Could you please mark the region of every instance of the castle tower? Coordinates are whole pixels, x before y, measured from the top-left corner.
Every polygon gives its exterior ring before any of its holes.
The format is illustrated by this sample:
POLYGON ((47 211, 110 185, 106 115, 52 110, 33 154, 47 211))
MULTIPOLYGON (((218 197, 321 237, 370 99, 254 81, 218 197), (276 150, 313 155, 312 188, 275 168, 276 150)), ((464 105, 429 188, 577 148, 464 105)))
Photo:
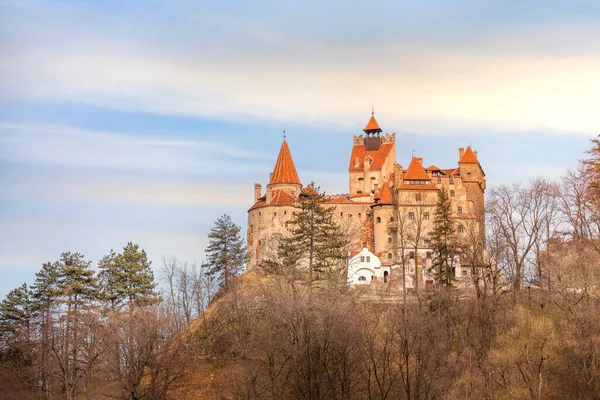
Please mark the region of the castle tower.
POLYGON ((374 196, 377 190, 383 183, 388 181, 393 174, 396 154, 395 143, 395 134, 388 134, 381 136, 382 131, 373 114, 363 130, 366 135, 355 136, 349 164, 349 195, 356 197, 365 197, 365 202, 372 202, 374 196))
POLYGON ((388 182, 385 182, 375 196, 375 203, 372 205, 374 229, 373 227, 374 239, 374 254, 382 253, 382 262, 392 261, 392 257, 388 259, 388 254, 395 254, 394 248, 396 244, 395 225, 396 222, 394 218, 395 212, 395 208, 393 194, 388 182))
POLYGON ((473 151, 469 145, 465 151, 463 148, 459 148, 459 160, 460 176, 464 187, 466 191, 466 198, 473 203, 473 212, 477 218, 481 218, 482 224, 484 221, 483 215, 484 209, 484 192, 486 185, 485 174, 478 160, 476 152, 473 151))
POLYGON ((255 203, 248 211, 248 233, 247 237, 248 253, 247 268, 255 267, 262 255, 274 250, 267 247, 272 241, 268 240, 268 236, 285 233, 293 216, 294 205, 300 194, 302 187, 287 143, 284 138, 276 163, 263 196, 261 192, 262 186, 256 182, 254 186, 254 195, 255 203))

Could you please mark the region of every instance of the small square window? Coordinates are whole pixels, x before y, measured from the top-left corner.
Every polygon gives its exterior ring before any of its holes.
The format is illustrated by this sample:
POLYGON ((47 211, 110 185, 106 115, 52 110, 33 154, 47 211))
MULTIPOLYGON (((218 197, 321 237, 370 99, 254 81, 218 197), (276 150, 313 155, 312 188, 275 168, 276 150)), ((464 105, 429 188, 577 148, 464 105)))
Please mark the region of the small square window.
POLYGON ((409 218, 409 220, 413 220, 415 219, 415 215, 414 212, 409 212, 408 216, 409 218))
POLYGON ((422 197, 421 193, 416 193, 415 196, 415 200, 417 201, 421 201, 422 197))
POLYGON ((367 262, 370 262, 370 256, 367 256, 366 259, 367 262))
POLYGON ((361 262, 365 262, 365 257, 363 256, 361 256, 360 259, 361 262))
POLYGON ((352 214, 348 214, 348 218, 352 218, 352 214))

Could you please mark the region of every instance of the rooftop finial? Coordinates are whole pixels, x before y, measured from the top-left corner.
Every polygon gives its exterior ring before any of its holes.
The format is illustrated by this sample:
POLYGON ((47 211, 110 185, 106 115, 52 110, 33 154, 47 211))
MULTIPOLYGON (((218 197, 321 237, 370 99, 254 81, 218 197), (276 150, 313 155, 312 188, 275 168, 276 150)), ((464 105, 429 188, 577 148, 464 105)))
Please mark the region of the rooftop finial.
POLYGON ((372 106, 372 116, 374 116, 374 106, 372 106))
POLYGON ((285 142, 286 139, 286 131, 284 128, 283 133, 283 138, 285 142))

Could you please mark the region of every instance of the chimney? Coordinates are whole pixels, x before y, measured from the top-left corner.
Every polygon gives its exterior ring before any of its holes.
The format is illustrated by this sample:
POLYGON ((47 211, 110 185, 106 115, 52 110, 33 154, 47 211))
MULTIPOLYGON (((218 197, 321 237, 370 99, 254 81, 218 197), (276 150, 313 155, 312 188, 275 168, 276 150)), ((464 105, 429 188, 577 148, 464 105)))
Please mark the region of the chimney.
POLYGON ((476 151, 474 151, 474 154, 477 159, 478 157, 478 152, 476 151))
POLYGON ((271 172, 269 178, 269 182, 271 182, 273 178, 273 172, 271 172))
POLYGON ((460 147, 462 148, 459 148, 459 161, 463 156, 464 152, 464 148, 460 147))
POLYGON ((255 183, 254 186, 254 197, 255 203, 261 196, 261 191, 262 187, 261 184, 257 183, 255 183))

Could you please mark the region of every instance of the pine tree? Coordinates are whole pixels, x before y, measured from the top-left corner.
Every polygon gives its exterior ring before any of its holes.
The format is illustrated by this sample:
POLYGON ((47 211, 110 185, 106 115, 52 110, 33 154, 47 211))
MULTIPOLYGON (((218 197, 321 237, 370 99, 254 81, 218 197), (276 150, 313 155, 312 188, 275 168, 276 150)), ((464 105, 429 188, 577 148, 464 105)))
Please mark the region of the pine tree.
POLYGON ((299 200, 291 224, 290 235, 281 239, 279 244, 278 251, 279 260, 266 260, 260 264, 267 272, 283 274, 293 281, 304 275, 308 285, 310 299, 312 283, 327 278, 332 279, 341 273, 346 259, 345 248, 347 242, 338 225, 333 218, 334 208, 322 205, 327 195, 320 193, 318 188, 313 182, 303 190, 299 200))
POLYGON ((213 227, 208 235, 209 240, 209 244, 205 250, 207 258, 206 263, 202 265, 207 268, 207 276, 216 280, 219 286, 229 287, 231 279, 240 273, 244 269, 246 258, 246 248, 243 240, 240 235, 240 227, 232 222, 231 217, 225 214, 218 218, 213 227))
POLYGON ((16 336, 20 334, 24 334, 26 339, 30 339, 33 319, 32 293, 26 283, 8 293, 6 297, 0 304, 0 338, 7 339, 16 336))
POLYGON ((76 310, 83 305, 97 299, 98 294, 97 279, 94 275, 94 270, 90 267, 91 261, 84 261, 84 255, 77 253, 66 252, 61 254, 61 258, 58 267, 57 287, 61 292, 64 298, 63 300, 69 309, 72 307, 76 310))
POLYGON ((101 271, 99 274, 102 300, 109 302, 113 310, 117 309, 125 303, 140 305, 146 305, 158 302, 159 298, 155 291, 156 285, 151 267, 151 261, 147 261, 147 255, 145 251, 140 249, 138 245, 129 241, 123 249, 122 253, 116 254, 113 250, 99 262, 98 266, 101 271))
POLYGON ((437 281, 444 285, 449 285, 455 280, 454 271, 454 263, 456 252, 456 241, 454 227, 454 223, 451 217, 452 211, 451 201, 446 190, 443 189, 438 192, 438 199, 434 216, 433 229, 429 236, 429 244, 432 250, 432 269, 436 277, 437 281))

